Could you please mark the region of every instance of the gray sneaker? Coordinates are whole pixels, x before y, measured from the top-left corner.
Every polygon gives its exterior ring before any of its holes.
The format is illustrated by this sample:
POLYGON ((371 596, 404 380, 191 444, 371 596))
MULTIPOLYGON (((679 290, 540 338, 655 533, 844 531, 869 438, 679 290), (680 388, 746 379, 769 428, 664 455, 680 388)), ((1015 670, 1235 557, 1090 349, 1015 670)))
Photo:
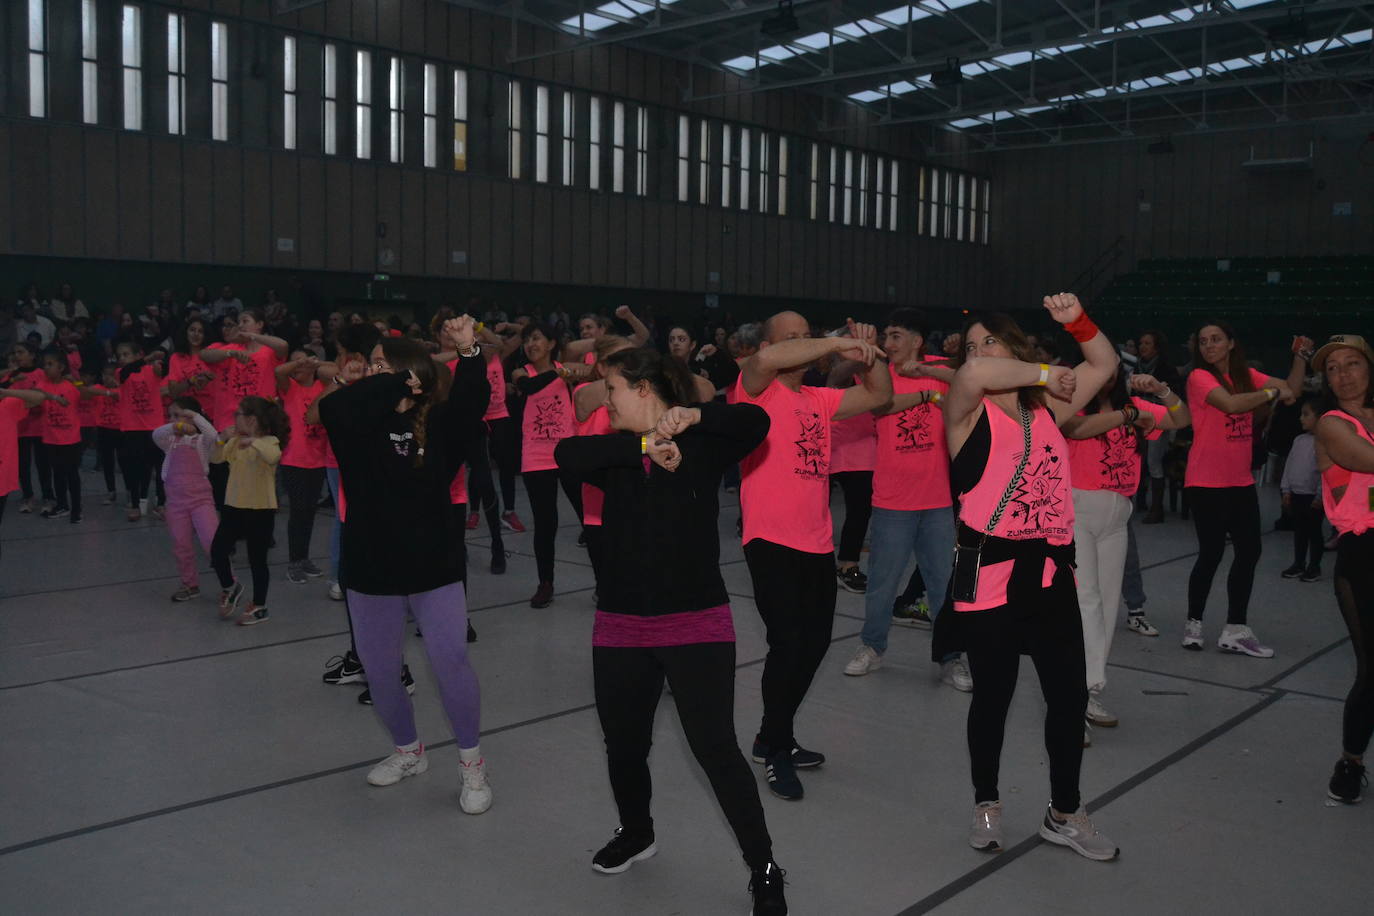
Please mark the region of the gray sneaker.
POLYGON ((288 567, 287 575, 288 581, 294 584, 306 584, 308 580, 308 576, 301 563, 291 563, 288 567))
POLYGON ((300 562, 300 569, 304 572, 306 576, 313 578, 318 578, 323 576, 325 572, 310 560, 307 559, 300 562))
POLYGON ((975 807, 973 822, 969 835, 969 843, 972 848, 982 851, 997 852, 1003 849, 1001 822, 1002 807, 1000 801, 978 803, 975 807))
POLYGON ((1095 861, 1109 861, 1119 857, 1119 848, 1109 838, 1098 832, 1087 815, 1085 808, 1081 807, 1075 812, 1060 818, 1048 806, 1038 833, 1042 838, 1052 843, 1066 846, 1083 856, 1095 861))

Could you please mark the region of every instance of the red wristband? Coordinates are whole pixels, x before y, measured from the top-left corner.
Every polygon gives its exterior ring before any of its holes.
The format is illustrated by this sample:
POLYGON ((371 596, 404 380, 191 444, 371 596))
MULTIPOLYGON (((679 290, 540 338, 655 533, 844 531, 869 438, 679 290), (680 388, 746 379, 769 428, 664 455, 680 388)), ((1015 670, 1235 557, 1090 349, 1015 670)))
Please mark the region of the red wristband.
POLYGON ((1064 325, 1065 330, 1079 343, 1084 343, 1092 339, 1100 333, 1098 326, 1094 323, 1085 311, 1080 317, 1064 325))

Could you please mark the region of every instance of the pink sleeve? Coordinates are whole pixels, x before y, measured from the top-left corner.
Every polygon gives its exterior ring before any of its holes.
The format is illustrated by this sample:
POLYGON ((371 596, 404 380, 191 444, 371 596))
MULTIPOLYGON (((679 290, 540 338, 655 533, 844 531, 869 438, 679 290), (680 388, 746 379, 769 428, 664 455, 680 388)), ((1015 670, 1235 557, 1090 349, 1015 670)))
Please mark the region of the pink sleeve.
POLYGON ((845 393, 846 389, 826 388, 817 388, 813 390, 821 397, 823 405, 828 416, 833 419, 834 415, 838 410, 845 393))
POLYGON ((1192 401, 1204 402, 1211 391, 1221 387, 1221 384, 1212 373, 1202 369, 1194 369, 1187 378, 1187 400, 1192 401))
POLYGON ((1266 383, 1277 380, 1272 377, 1258 371, 1254 369, 1250 369, 1250 378, 1255 389, 1258 390, 1264 387, 1266 383))

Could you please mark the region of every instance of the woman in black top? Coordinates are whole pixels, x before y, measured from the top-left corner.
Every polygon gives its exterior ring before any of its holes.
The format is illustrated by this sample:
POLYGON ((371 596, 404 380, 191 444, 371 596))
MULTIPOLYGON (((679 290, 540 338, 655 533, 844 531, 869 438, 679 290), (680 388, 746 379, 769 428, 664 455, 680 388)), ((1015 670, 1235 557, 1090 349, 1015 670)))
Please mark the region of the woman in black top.
POLYGON ((448 369, 434 362, 425 346, 406 339, 384 338, 370 354, 368 376, 319 400, 319 413, 337 458, 346 500, 341 566, 347 570, 348 603, 359 656, 368 675, 373 703, 395 742, 396 752, 369 771, 368 782, 381 787, 424 772, 429 765, 417 735, 409 696, 402 684, 402 651, 408 610, 425 632, 425 645, 459 749, 462 780, 460 806, 467 814, 480 814, 492 804, 479 746, 479 684, 467 657, 463 523, 450 512, 449 486, 466 457, 488 401, 489 387, 476 345, 474 321, 467 315, 445 323, 461 354, 450 390, 448 369))
POLYGON ((617 560, 599 582, 600 601, 593 633, 595 696, 607 747, 609 773, 622 825, 613 839, 592 858, 595 871, 616 874, 656 852, 650 807, 651 783, 647 762, 655 711, 665 678, 673 692, 689 745, 708 777, 751 870, 755 913, 785 913, 781 871, 775 863, 755 781, 740 751, 733 725, 735 649, 731 612, 719 568, 718 499, 722 473, 763 442, 770 424, 766 412, 752 405, 690 404, 694 399, 692 379, 678 360, 640 347, 615 353, 605 360, 608 414, 615 434, 564 438, 554 452, 560 469, 604 490, 603 533, 606 556, 617 560))

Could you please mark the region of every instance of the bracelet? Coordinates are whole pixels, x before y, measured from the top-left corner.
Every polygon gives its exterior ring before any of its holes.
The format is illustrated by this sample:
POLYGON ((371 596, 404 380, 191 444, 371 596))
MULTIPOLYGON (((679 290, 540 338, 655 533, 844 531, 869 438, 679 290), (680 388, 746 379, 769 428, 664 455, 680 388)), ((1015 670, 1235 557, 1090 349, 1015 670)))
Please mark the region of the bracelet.
POLYGON ((1274 388, 1265 388, 1264 390, 1267 392, 1268 402, 1272 403, 1278 399, 1278 390, 1274 388))
POLYGON ((1183 405, 1182 399, 1175 404, 1171 406, 1166 405, 1167 411, 1171 413, 1175 412, 1181 409, 1183 405))
POLYGON ((1045 363, 1039 363, 1040 373, 1039 378, 1036 384, 1041 387, 1047 386, 1049 377, 1049 365, 1045 363))
POLYGON ((934 403, 938 404, 942 399, 942 393, 938 391, 932 391, 928 400, 928 403, 934 403))
POLYGON ((648 436, 643 434, 640 438, 641 450, 641 455, 647 455, 648 449, 648 436))
POLYGON ((1100 332, 1098 328, 1085 311, 1080 317, 1064 325, 1065 330, 1079 343, 1084 343, 1093 339, 1100 332))
POLYGON ((459 356, 465 358, 473 358, 480 354, 481 350, 480 346, 475 344, 468 350, 458 349, 459 356))

